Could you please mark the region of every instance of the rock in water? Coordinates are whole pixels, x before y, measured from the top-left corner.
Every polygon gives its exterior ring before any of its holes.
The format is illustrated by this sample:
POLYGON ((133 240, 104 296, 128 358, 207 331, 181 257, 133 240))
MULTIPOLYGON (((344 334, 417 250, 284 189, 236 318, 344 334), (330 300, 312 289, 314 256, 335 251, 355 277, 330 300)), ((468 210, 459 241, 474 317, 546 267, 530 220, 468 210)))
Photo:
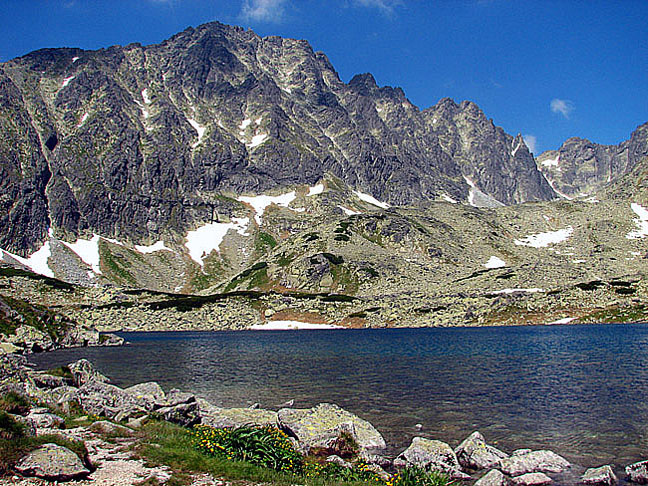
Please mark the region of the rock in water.
POLYGON ((494 447, 487 445, 484 438, 480 432, 475 431, 458 446, 454 451, 461 466, 466 468, 478 470, 495 467, 500 460, 509 457, 505 453, 494 447))
POLYGON ((345 410, 334 404, 322 403, 311 409, 279 409, 277 419, 280 427, 298 440, 302 449, 307 451, 314 447, 328 447, 344 432, 351 434, 361 450, 385 449, 386 445, 383 437, 370 423, 345 410))
POLYGON ((625 470, 628 475, 630 481, 641 484, 648 484, 648 460, 635 463, 627 466, 625 470))
POLYGON ((508 480, 499 470, 495 470, 495 469, 490 471, 476 482, 474 486, 508 486, 508 480))
POLYGON ((31 452, 20 460, 15 467, 16 471, 25 476, 32 476, 53 481, 66 481, 74 479, 78 479, 86 477, 90 472, 75 453, 64 447, 52 443, 48 443, 37 449, 31 452))
POLYGON ((570 466, 569 462, 554 452, 547 450, 539 450, 517 455, 501 460, 499 468, 502 472, 510 476, 519 476, 524 474, 536 472, 553 473, 561 472, 570 466))
POLYGON ((605 465, 600 467, 587 469, 581 479, 582 484, 595 485, 602 485, 611 486, 617 482, 617 478, 612 469, 610 465, 605 465))
POLYGON ((538 472, 534 473, 529 473, 518 476, 510 479, 508 483, 512 486, 545 486, 552 483, 552 479, 543 473, 538 472))

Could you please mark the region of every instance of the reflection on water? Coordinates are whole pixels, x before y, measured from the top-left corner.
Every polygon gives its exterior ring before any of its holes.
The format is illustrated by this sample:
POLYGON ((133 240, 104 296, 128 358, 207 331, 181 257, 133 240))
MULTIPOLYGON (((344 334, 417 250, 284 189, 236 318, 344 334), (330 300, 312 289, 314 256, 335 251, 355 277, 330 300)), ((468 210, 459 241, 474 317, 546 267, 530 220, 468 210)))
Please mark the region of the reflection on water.
POLYGON ((176 387, 199 394, 219 405, 243 406, 258 402, 269 409, 293 398, 297 407, 308 407, 321 402, 333 402, 371 421, 396 448, 404 448, 415 434, 440 439, 455 445, 477 428, 492 442, 509 451, 519 447, 550 448, 585 467, 609 463, 623 465, 645 458, 648 440, 648 325, 595 325, 489 328, 403 329, 382 330, 137 333, 123 334, 131 344, 125 347, 64 350, 32 357, 41 368, 52 367, 86 356, 121 387, 148 380, 156 380, 166 389, 176 387), (416 423, 424 424, 423 432, 415 432, 416 423))

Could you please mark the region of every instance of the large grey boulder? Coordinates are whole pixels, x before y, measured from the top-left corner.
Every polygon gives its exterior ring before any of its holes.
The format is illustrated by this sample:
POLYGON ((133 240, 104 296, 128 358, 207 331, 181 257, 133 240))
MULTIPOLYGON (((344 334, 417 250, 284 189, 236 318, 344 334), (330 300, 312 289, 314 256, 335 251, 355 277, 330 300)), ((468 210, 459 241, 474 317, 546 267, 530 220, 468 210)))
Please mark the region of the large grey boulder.
POLYGON ((193 401, 188 403, 179 403, 172 406, 164 407, 157 409, 156 413, 160 415, 166 421, 187 427, 197 424, 201 422, 200 410, 197 402, 193 401))
POLYGON ((29 376, 35 385, 40 388, 50 389, 54 389, 63 386, 72 385, 72 380, 63 377, 51 375, 46 372, 39 371, 37 372, 30 372, 29 376))
POLYGON ((610 465, 605 465, 597 468, 590 468, 586 470, 581 479, 582 484, 592 485, 611 486, 617 482, 617 478, 610 465))
POLYGON ((352 436, 361 450, 369 450, 384 449, 386 444, 381 434, 368 422, 334 404, 322 403, 311 409, 295 409, 285 408, 277 411, 277 422, 280 428, 299 441, 300 448, 303 452, 320 447, 327 448, 333 445, 341 433, 347 433, 352 436))
POLYGON ((116 386, 96 381, 87 383, 78 389, 76 393, 76 398, 82 409, 89 413, 99 416, 104 416, 112 419, 118 415, 122 418, 128 418, 146 413, 150 407, 150 403, 131 394, 116 386))
POLYGON ((215 406, 205 400, 198 398, 201 419, 201 423, 216 428, 224 428, 228 427, 237 428, 246 425, 277 425, 277 412, 262 409, 238 408, 223 408, 215 406))
POLYGON ((448 474, 454 479, 469 479, 469 476, 461 472, 461 467, 455 453, 447 443, 441 441, 428 439, 420 437, 415 437, 412 441, 411 445, 396 458, 394 465, 398 467, 409 466, 408 465, 437 470, 448 474))
POLYGON ((47 429, 56 428, 62 428, 65 423, 64 419, 56 415, 51 413, 46 409, 37 408, 30 411, 30 412, 25 418, 30 421, 36 429, 49 428, 47 429))
POLYGON ((551 451, 547 450, 539 450, 509 457, 501 460, 498 467, 504 473, 510 476, 519 476, 524 474, 537 472, 550 473, 557 473, 563 471, 571 465, 566 459, 551 451))
POLYGON ((46 333, 28 325, 22 325, 15 329, 15 333, 6 337, 7 341, 19 347, 23 347, 26 352, 37 352, 46 351, 54 349, 55 344, 51 337, 46 333))
POLYGON ((632 482, 642 484, 648 484, 648 460, 632 464, 626 467, 625 470, 629 480, 632 482))
POLYGON ((75 362, 68 365, 73 378, 73 384, 78 387, 80 387, 87 383, 97 382, 102 383, 108 383, 110 380, 105 376, 97 371, 92 363, 85 359, 80 359, 75 362))
POLYGON ((508 480, 499 470, 493 469, 479 479, 473 486, 508 486, 508 480))
POLYGON ((157 382, 146 382, 131 386, 125 389, 126 392, 133 395, 138 399, 148 400, 153 403, 163 403, 166 399, 166 395, 164 391, 157 382))
POLYGON ((93 432, 104 435, 121 436, 130 436, 134 433, 133 429, 117 424, 107 421, 102 420, 94 422, 88 427, 93 432))
POLYGON ((544 486, 548 485, 552 483, 552 479, 543 473, 539 472, 529 473, 514 477, 509 480, 509 486, 544 486))
POLYGON ((475 431, 458 446, 454 451, 461 466, 465 468, 478 470, 495 467, 501 460, 509 456, 498 449, 487 444, 484 438, 480 432, 475 431))
POLYGON ((66 481, 76 479, 80 479, 86 477, 90 472, 76 454, 67 448, 52 443, 48 443, 24 456, 15 466, 15 470, 22 475, 31 477, 31 476, 53 481, 66 481))

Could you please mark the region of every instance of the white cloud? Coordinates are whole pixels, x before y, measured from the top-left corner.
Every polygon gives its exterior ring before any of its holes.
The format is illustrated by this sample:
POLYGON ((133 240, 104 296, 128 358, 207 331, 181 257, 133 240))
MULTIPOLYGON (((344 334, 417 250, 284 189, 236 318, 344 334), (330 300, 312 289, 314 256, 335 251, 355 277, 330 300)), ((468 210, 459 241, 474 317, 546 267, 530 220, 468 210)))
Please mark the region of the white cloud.
POLYGON ((530 152, 534 153, 535 154, 536 153, 537 145, 537 138, 535 135, 529 134, 524 134, 523 137, 524 142, 528 148, 530 152))
POLYGON ((554 98, 550 104, 551 111, 554 113, 559 113, 563 115, 567 120, 574 109, 573 103, 569 100, 565 100, 554 98))
POLYGON ((244 0, 240 16, 243 19, 247 21, 262 22, 279 22, 283 19, 284 11, 284 5, 287 0, 244 0))
POLYGON ((364 7, 377 8, 383 12, 388 14, 392 14, 395 7, 402 5, 403 2, 400 0, 355 0, 352 2, 356 5, 364 7))

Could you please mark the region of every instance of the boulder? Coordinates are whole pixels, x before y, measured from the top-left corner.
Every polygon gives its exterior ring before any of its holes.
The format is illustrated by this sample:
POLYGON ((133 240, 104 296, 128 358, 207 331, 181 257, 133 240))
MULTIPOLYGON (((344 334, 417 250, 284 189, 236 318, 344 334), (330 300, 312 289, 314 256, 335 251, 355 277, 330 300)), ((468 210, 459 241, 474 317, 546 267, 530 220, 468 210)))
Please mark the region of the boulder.
POLYGON ((16 471, 25 476, 36 477, 52 481, 65 481, 84 478, 91 472, 85 466, 76 454, 67 448, 52 443, 48 443, 24 456, 14 467, 16 471))
POLYGON ((501 460, 508 457, 508 455, 496 448, 486 444, 485 440, 481 433, 475 431, 458 446, 454 451, 461 466, 465 468, 478 470, 495 467, 501 460))
POLYGON ((330 455, 326 458, 326 462, 329 463, 335 464, 345 468, 351 469, 354 466, 349 462, 345 461, 344 459, 337 455, 333 454, 334 455, 330 455))
POLYGON ((120 346, 125 343, 125 339, 112 333, 101 333, 99 337, 99 344, 102 346, 120 346))
POLYGON ((41 372, 30 372, 29 375, 35 385, 40 388, 53 389, 63 386, 67 386, 72 384, 71 380, 63 377, 51 375, 45 372, 39 371, 41 372))
POLYGON ((171 407, 182 404, 187 404, 192 403, 197 401, 195 395, 175 389, 172 389, 166 396, 164 401, 164 406, 169 406, 171 407))
POLYGON ((605 465, 600 467, 587 469, 581 479, 581 483, 589 485, 600 485, 611 486, 617 482, 617 478, 610 465, 605 465))
POLYGON ((115 418, 118 414, 124 419, 146 413, 150 403, 142 399, 139 399, 131 394, 116 386, 101 382, 94 381, 85 384, 79 388, 76 394, 76 398, 82 409, 91 414, 98 416, 105 416, 109 418, 115 418))
POLYGON ((569 462, 554 452, 547 450, 540 450, 512 456, 501 460, 498 467, 502 472, 510 476, 519 476, 524 474, 537 472, 550 473, 556 473, 561 472, 570 466, 569 462))
POLYGON ((493 469, 479 479, 473 486, 508 486, 508 480, 499 470, 493 469))
POLYGON ((51 413, 46 409, 32 409, 26 417, 27 420, 31 422, 36 429, 48 428, 62 428, 65 423, 64 419, 56 415, 51 413))
POLYGON ((15 333, 6 337, 7 341, 14 345, 22 348, 27 352, 40 352, 54 349, 55 344, 51 337, 46 333, 28 325, 22 325, 15 329, 15 333))
POLYGON ((384 449, 386 445, 383 437, 370 423, 345 410, 334 404, 322 403, 311 409, 295 409, 285 408, 277 411, 277 423, 287 434, 297 439, 303 453, 313 448, 327 448, 338 439, 341 433, 349 433, 355 440, 361 451, 384 449))
POLYGON ((125 389, 126 392, 132 394, 137 398, 147 400, 154 404, 164 402, 166 399, 166 395, 164 391, 157 382, 147 382, 134 385, 125 389))
POLYGON ((157 409, 156 413, 160 415, 166 421, 186 427, 192 426, 201 422, 200 410, 197 401, 186 403, 180 403, 172 406, 164 407, 157 409))
POLYGON ((395 466, 411 465, 423 468, 437 470, 448 474, 454 479, 469 479, 470 476, 463 474, 456 455, 449 445, 441 441, 428 439, 419 437, 414 437, 409 447, 398 456, 394 463, 395 466))
POLYGON ((127 427, 120 425, 107 421, 96 421, 89 426, 89 429, 94 432, 104 435, 123 436, 128 436, 133 435, 133 430, 127 427))
POLYGON ((636 483, 643 484, 648 484, 648 460, 632 464, 626 467, 625 470, 628 477, 629 481, 636 483))
POLYGON ((92 363, 85 359, 80 359, 75 362, 68 365, 72 376, 74 386, 80 387, 88 383, 96 382, 103 383, 108 383, 110 380, 105 376, 98 372, 92 363))
POLYGON ((235 428, 247 425, 277 425, 277 412, 261 409, 239 408, 221 408, 215 406, 203 399, 199 398, 197 400, 199 407, 201 419, 201 423, 216 428, 222 428, 231 427, 235 428))
POLYGON ((518 476, 514 477, 509 480, 509 486, 544 486, 548 485, 552 483, 552 479, 543 473, 539 472, 534 473, 528 473, 518 476))

